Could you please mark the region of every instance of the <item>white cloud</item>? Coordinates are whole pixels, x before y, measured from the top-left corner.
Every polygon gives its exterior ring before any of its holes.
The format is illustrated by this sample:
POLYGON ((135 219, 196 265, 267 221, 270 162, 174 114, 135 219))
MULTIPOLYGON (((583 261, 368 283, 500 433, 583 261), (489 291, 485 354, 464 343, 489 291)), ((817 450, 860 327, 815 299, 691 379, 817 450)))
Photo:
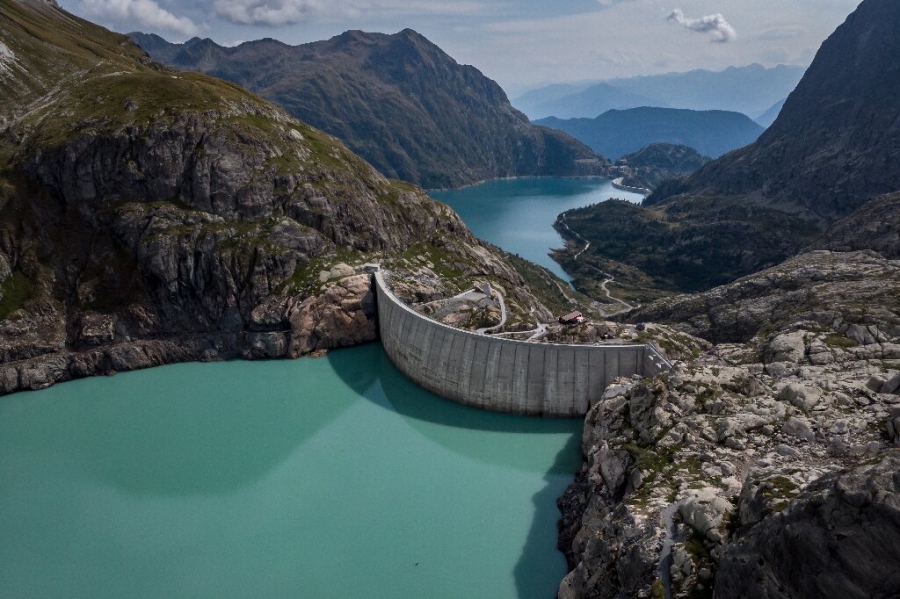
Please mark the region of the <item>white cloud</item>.
POLYGON ((214 5, 217 15, 231 22, 242 24, 257 24, 273 26, 298 23, 306 20, 313 14, 322 10, 326 6, 319 0, 215 0, 214 5))
POLYGON ((189 18, 177 16, 161 7, 155 0, 82 0, 81 5, 86 15, 102 21, 113 22, 131 30, 142 28, 160 29, 189 36, 198 34, 198 28, 189 18))
POLYGON ((315 17, 342 18, 379 17, 423 15, 473 16, 486 14, 489 10, 486 4, 477 0, 460 0, 456 2, 446 2, 437 0, 215 0, 213 4, 217 15, 233 23, 241 24, 275 26, 293 24, 311 20, 315 17))
POLYGON ((711 33, 711 41, 719 43, 726 43, 734 40, 737 36, 736 32, 732 26, 727 22, 723 15, 718 13, 707 15, 697 19, 686 18, 681 9, 674 9, 668 18, 669 22, 677 23, 690 30, 705 33, 711 33))

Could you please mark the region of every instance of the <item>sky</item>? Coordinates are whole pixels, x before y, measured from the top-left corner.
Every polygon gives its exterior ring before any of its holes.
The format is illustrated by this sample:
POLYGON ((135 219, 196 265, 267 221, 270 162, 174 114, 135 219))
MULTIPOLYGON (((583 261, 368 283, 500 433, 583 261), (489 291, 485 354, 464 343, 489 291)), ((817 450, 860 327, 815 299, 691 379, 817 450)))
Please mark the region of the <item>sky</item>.
POLYGON ((197 36, 208 37, 225 46, 266 37, 297 44, 326 39, 349 29, 392 33, 409 27, 426 36, 460 63, 471 64, 502 85, 511 96, 541 85, 704 69, 721 70, 729 66, 790 64, 808 66, 823 40, 858 6, 860 0, 373 0, 58 0, 59 4, 71 12, 120 32, 142 31, 156 33, 175 43, 197 36))

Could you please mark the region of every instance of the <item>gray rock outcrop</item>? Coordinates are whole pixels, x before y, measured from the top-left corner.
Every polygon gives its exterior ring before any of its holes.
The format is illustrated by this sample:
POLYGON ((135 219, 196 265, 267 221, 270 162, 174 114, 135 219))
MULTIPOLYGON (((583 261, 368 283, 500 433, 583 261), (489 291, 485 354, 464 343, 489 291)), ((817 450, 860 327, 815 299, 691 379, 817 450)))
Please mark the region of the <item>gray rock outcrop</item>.
POLYGON ((758 522, 741 520, 739 524, 749 530, 740 530, 720 560, 714 595, 715 599, 762 599, 816 597, 868 598, 896 596, 900 586, 900 452, 894 450, 867 464, 829 474, 812 483, 785 509, 758 522))

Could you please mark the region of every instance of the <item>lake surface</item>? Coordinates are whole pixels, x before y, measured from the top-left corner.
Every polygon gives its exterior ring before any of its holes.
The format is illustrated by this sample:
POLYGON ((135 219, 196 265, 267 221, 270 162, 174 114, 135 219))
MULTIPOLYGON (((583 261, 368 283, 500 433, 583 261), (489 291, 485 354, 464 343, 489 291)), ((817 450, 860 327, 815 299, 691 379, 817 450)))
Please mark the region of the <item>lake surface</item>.
POLYGON ((82 380, 0 398, 0 597, 224 597, 397 598, 552 597, 567 568, 556 548, 556 500, 580 465, 580 420, 541 420, 484 412, 441 400, 406 380, 389 362, 378 344, 330 353, 326 358, 289 361, 185 364, 82 380))
POLYGON ((615 189, 609 180, 593 179, 535 178, 498 180, 456 190, 428 191, 431 197, 454 208, 476 236, 502 248, 547 268, 565 281, 571 281, 571 277, 548 256, 550 249, 564 246, 563 239, 552 226, 559 214, 570 209, 587 206, 612 198, 618 198, 638 203, 645 199, 642 195, 615 189))

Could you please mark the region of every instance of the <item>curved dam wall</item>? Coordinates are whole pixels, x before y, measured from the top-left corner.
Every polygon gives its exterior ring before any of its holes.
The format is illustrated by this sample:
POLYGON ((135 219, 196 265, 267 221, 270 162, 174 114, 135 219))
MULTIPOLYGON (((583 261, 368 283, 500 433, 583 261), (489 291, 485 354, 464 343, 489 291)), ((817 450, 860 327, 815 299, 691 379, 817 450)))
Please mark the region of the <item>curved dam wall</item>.
POLYGON ((548 417, 582 417, 616 377, 633 375, 654 376, 668 370, 671 366, 655 349, 647 345, 560 345, 500 339, 454 328, 432 320, 416 312, 396 297, 386 284, 382 272, 376 271, 375 278, 380 336, 387 355, 400 371, 416 383, 438 395, 464 404, 489 410, 548 417))

